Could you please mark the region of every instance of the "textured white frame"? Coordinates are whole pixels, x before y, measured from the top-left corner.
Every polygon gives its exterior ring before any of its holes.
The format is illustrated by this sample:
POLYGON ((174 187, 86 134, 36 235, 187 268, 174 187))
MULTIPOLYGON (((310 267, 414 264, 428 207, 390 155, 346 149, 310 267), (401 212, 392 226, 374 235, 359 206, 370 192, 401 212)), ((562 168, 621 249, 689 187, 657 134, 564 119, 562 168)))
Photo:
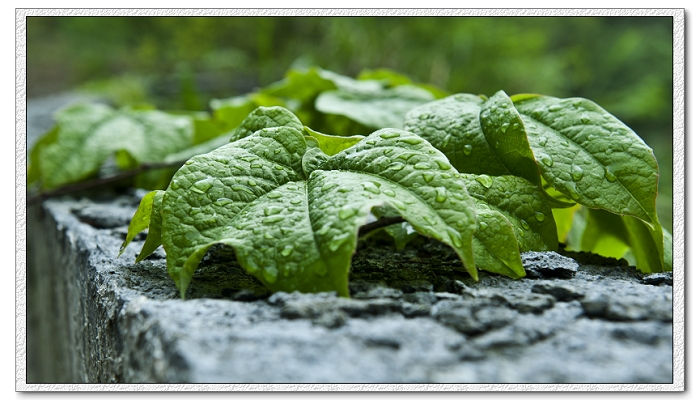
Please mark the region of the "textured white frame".
POLYGON ((16 353, 15 364, 15 391, 22 391, 681 391, 685 390, 685 260, 684 256, 685 144, 685 9, 679 9, 198 9, 16 9, 15 67, 16 87, 15 123, 16 177, 15 181, 16 257, 15 293, 16 297, 15 324, 16 353), (443 16, 630 16, 673 17, 673 266, 673 383, 669 384, 26 384, 26 378, 26 259, 27 255, 26 228, 26 182, 27 162, 26 127, 26 18, 32 16, 192 16, 443 16))

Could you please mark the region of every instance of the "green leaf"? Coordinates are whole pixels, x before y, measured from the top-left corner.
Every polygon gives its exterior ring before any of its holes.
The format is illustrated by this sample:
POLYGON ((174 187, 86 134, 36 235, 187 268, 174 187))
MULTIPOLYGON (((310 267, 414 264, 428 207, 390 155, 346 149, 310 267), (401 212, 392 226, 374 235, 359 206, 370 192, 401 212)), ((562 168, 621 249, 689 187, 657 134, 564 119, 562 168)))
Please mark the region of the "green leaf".
POLYGON ((426 90, 433 94, 434 98, 437 99, 446 97, 450 95, 450 93, 433 85, 428 84, 414 83, 408 76, 392 70, 384 68, 377 69, 363 69, 358 76, 358 80, 379 80, 391 87, 395 87, 401 85, 413 85, 426 90))
POLYGON ((475 254, 477 267, 514 278, 524 277, 525 273, 520 258, 520 251, 539 251, 556 250, 558 245, 556 227, 552 213, 547 203, 547 198, 538 187, 521 178, 513 176, 464 175, 468 190, 476 205, 479 227, 475 233, 475 254))
POLYGON ((318 142, 318 147, 327 155, 331 156, 354 145, 365 138, 359 135, 353 136, 343 136, 327 135, 313 130, 305 126, 304 128, 306 133, 318 142))
MULTIPOLYGON (((335 291, 344 296, 348 296, 347 279, 351 256, 357 245, 357 230, 366 223, 371 208, 389 204, 420 233, 435 238, 455 249, 471 275, 477 279, 472 250, 472 235, 475 228, 473 208, 463 181, 443 156, 422 139, 405 131, 386 129, 374 133, 350 148, 329 157, 323 166, 306 175, 302 170, 302 157, 307 154, 305 137, 296 129, 287 127, 266 128, 205 155, 195 157, 179 170, 165 194, 163 205, 163 244, 167 254, 168 269, 183 296, 199 262, 211 245, 221 243, 233 246, 241 266, 272 290, 335 291), (429 182, 423 175, 429 173, 435 175, 429 182)), ((321 150, 316 148, 308 151, 317 156, 321 150)))
POLYGON ((411 85, 404 85, 393 88, 368 91, 359 88, 354 90, 344 89, 323 92, 316 100, 315 106, 317 110, 323 113, 340 115, 345 116, 363 125, 374 129, 385 128, 402 128, 405 114, 410 110, 433 100, 433 95, 429 92, 411 85))
POLYGON ((127 109, 116 111, 106 106, 97 104, 83 104, 70 107, 56 114, 57 128, 55 138, 51 135, 52 143, 41 144, 35 156, 43 188, 52 188, 84 179, 95 174, 106 159, 120 151, 125 151, 136 163, 157 162, 169 154, 191 145, 193 136, 192 120, 186 117, 176 116, 154 111, 138 111, 127 109))
POLYGON ((581 239, 580 251, 585 251, 592 252, 603 256, 621 259, 630 248, 629 243, 629 235, 624 220, 619 216, 603 210, 587 210, 587 221, 581 239))
POLYGON ((126 237, 120 248, 119 256, 121 256, 131 241, 142 231, 149 228, 149 233, 139 256, 137 257, 136 262, 143 260, 146 256, 150 255, 157 247, 161 245, 160 239, 161 217, 160 213, 164 191, 151 191, 145 195, 142 200, 130 223, 126 237))
POLYGON ((670 245, 671 235, 659 225, 657 230, 652 228, 642 221, 634 217, 617 215, 603 210, 584 209, 580 210, 584 220, 579 246, 575 250, 592 252, 600 255, 620 259, 630 250, 634 258, 633 264, 641 271, 647 273, 664 271, 672 269, 672 257, 670 245))
POLYGON ((39 138, 39 139, 33 146, 29 156, 29 163, 27 171, 27 186, 31 185, 40 180, 42 177, 40 162, 41 153, 44 148, 53 144, 56 143, 58 132, 58 127, 54 126, 53 128, 39 138))
POLYGON ((549 184, 575 201, 592 209, 604 209, 613 213, 634 216, 651 225, 658 224, 655 205, 657 190, 658 166, 651 150, 634 132, 617 119, 591 101, 580 98, 561 99, 542 96, 528 95, 517 97, 515 106, 521 114, 522 120, 525 124, 528 138, 543 177, 549 184))
POLYGON ((558 241, 562 243, 567 243, 568 239, 567 238, 571 229, 573 225, 574 219, 574 214, 581 208, 579 204, 574 204, 576 205, 566 208, 553 208, 552 210, 553 216, 555 220, 557 228, 558 241))
POLYGON ((489 99, 467 94, 457 94, 416 108, 407 113, 404 127, 426 139, 443 152, 460 172, 474 174, 485 174, 494 176, 513 175, 521 177, 536 185, 540 185, 540 176, 521 120, 511 101, 502 90, 489 99))
POLYGON ((232 141, 244 138, 252 134, 261 129, 282 126, 290 127, 302 132, 304 127, 296 116, 291 112, 283 107, 276 106, 272 107, 259 107, 250 113, 236 130, 231 138, 232 141))

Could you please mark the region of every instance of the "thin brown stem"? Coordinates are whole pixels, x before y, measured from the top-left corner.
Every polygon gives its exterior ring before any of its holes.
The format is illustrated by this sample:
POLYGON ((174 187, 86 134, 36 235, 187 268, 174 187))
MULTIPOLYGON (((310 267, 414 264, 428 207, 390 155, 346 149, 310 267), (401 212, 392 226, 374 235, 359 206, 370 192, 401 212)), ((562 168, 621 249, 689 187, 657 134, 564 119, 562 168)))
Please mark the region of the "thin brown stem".
POLYGON ((118 173, 112 176, 101 178, 91 179, 57 188, 52 190, 39 193, 27 198, 27 207, 38 203, 48 198, 61 195, 108 185, 137 175, 147 171, 172 167, 181 167, 185 162, 180 160, 179 162, 161 163, 144 163, 133 169, 118 173))
POLYGON ((394 217, 388 217, 382 218, 374 222, 364 225, 359 228, 359 236, 364 235, 373 230, 385 227, 391 225, 406 221, 402 217, 398 216, 394 217))

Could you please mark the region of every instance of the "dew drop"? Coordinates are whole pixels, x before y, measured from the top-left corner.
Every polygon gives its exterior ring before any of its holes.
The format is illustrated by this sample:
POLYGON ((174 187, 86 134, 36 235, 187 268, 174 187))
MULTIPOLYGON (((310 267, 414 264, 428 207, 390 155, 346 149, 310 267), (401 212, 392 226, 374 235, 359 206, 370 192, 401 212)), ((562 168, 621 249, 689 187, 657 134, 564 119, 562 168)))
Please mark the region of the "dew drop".
POLYGON ((518 228, 518 232, 521 237, 524 237, 524 231, 522 229, 518 228))
POLYGON ((590 122, 590 117, 586 114, 585 113, 580 116, 580 121, 585 124, 590 122))
POLYGON ((279 222, 285 219, 286 217, 282 215, 270 215, 272 216, 265 217, 262 221, 263 224, 270 224, 279 222))
POLYGON ((543 220, 544 222, 545 216, 542 212, 535 212, 535 217, 538 221, 542 222, 543 220))
POLYGON ((234 202, 230 199, 226 198, 219 198, 215 201, 215 205, 220 206, 220 207, 223 206, 233 203, 234 202))
POLYGON ((388 189, 383 191, 384 194, 390 197, 395 197, 396 193, 392 190, 388 189))
POLYGON ((353 216, 357 211, 357 209, 353 207, 344 207, 339 210, 338 215, 341 220, 345 220, 353 216))
POLYGON ((274 154, 280 154, 282 150, 281 148, 278 148, 274 150, 274 154))
POLYGON ((193 187, 190 189, 196 193, 202 194, 205 192, 195 187, 193 187))
POLYGON ((395 138, 399 136, 399 133, 383 133, 379 135, 381 136, 380 137, 384 139, 390 139, 395 138))
POLYGON ((402 202, 398 201, 393 201, 391 202, 397 209, 402 210, 406 210, 406 206, 402 202))
POLYGON ((562 106, 557 104, 555 104, 550 106, 549 105, 548 109, 550 112, 554 112, 558 111, 562 109, 562 106))
POLYGON ((262 163, 256 162, 250 164, 250 168, 262 168, 262 163))
POLYGON ((455 247, 460 248, 463 246, 462 241, 463 237, 462 236, 459 232, 454 229, 450 227, 447 227, 447 232, 452 242, 455 247))
POLYGON ((579 199, 582 197, 576 189, 575 185, 572 183, 566 183, 567 190, 570 196, 575 200, 579 199))
POLYGON ((282 194, 278 191, 274 190, 276 191, 272 191, 266 195, 270 198, 274 198, 273 199, 282 197, 282 194))
POLYGON ((333 252, 334 252, 350 237, 350 233, 346 232, 347 233, 340 234, 332 238, 330 242, 329 243, 329 249, 333 252))
POLYGON ((373 145, 372 146, 376 144, 376 142, 377 141, 369 139, 371 140, 367 140, 366 139, 365 144, 369 145, 373 145))
POLYGON ((473 149, 473 148, 471 145, 467 144, 468 145, 464 145, 463 150, 464 155, 466 156, 470 155, 473 149))
POLYGON ((364 189, 364 190, 375 194, 379 194, 380 192, 379 188, 373 183, 371 182, 363 182, 362 185, 364 189))
POLYGON ((264 268, 262 272, 263 278, 269 283, 273 283, 276 281, 278 273, 277 268, 271 265, 264 267, 264 268))
POLYGON ((335 183, 326 183, 321 187, 321 191, 324 192, 328 190, 337 186, 337 184, 335 183))
POLYGON ((341 187, 337 190, 340 192, 344 193, 352 191, 353 190, 347 187, 341 187))
POLYGON ((291 228, 285 227, 281 227, 280 230, 283 235, 288 235, 290 234, 295 231, 291 228))
POLYGON ((512 128, 514 129, 518 129, 520 127, 519 123, 514 123, 513 125, 512 123, 512 128))
POLYGON ((572 171, 572 179, 575 181, 579 181, 582 179, 583 175, 583 169, 579 166, 575 164, 573 164, 571 169, 572 171))
POLYGON ((502 133, 506 133, 507 130, 510 125, 510 123, 506 123, 502 124, 500 129, 502 133))
POLYGON ((541 155, 541 161, 546 165, 549 167, 550 167, 553 165, 553 161, 551 157, 545 153, 541 155))
POLYGON ((394 150, 390 148, 386 148, 388 149, 384 149, 383 152, 384 155, 388 155, 394 150))
POLYGON ((526 220, 521 219, 520 222, 521 225, 523 229, 528 230, 530 229, 530 227, 526 220))
POLYGON ((608 148, 605 152, 606 155, 611 155, 613 152, 614 151, 610 148, 608 148))
POLYGON ((425 114, 421 114, 419 117, 420 120, 425 120, 429 118, 429 115, 424 113, 425 114))
POLYGON ((325 224, 316 232, 320 235, 324 235, 328 233, 331 228, 332 224, 333 223, 329 222, 325 224))
POLYGON ((279 171, 284 170, 284 167, 278 164, 275 164, 274 167, 274 169, 279 171))
POLYGON ((548 142, 548 138, 544 136, 543 136, 539 138, 538 143, 539 145, 544 147, 547 143, 548 142))
POLYGON ((422 175, 423 179, 428 183, 432 181, 434 178, 434 173, 430 172, 423 172, 422 175))
POLYGON ((436 201, 439 203, 443 203, 446 201, 447 197, 447 192, 445 188, 446 187, 441 186, 436 188, 436 201))
POLYGON ((290 200, 291 205, 292 204, 295 205, 300 204, 302 200, 301 200, 297 198, 290 200))
POLYGON ((280 253, 281 255, 285 257, 289 256, 292 252, 294 247, 292 246, 294 245, 286 245, 282 250, 280 253))
POLYGON ((476 177, 476 181, 477 181, 483 186, 487 188, 490 188, 493 183, 493 179, 488 175, 483 175, 483 174, 476 177))
POLYGON ((399 143, 400 142, 406 143, 412 145, 416 145, 422 142, 423 140, 422 138, 418 137, 406 137, 399 139, 399 143))
POLYGON ((419 162, 414 165, 414 168, 418 170, 426 170, 431 168, 430 164, 423 162, 419 162))
POLYGON ((452 166, 448 163, 444 161, 440 160, 436 160, 436 161, 438 165, 441 170, 449 170, 451 167, 452 166))
POLYGON ((495 143, 495 148, 499 148, 500 144, 499 140, 498 142, 497 140, 495 143))
POLYGON ((610 182, 614 182, 618 179, 610 169, 606 167, 605 170, 605 178, 610 182))
POLYGON ((263 236, 264 238, 269 240, 274 239, 274 236, 273 235, 269 233, 265 233, 263 236))
POLYGON ((483 231, 487 229, 488 228, 488 224, 484 222, 480 222, 479 225, 479 229, 483 231))
POLYGON ((210 178, 205 178, 207 179, 200 180, 194 183, 193 188, 193 190, 199 190, 196 192, 202 193, 206 192, 208 190, 212 187, 212 179, 210 178))
POLYGON ((257 184, 254 180, 250 179, 247 182, 248 185, 251 186, 256 186, 257 184))
POLYGON ((394 162, 393 164, 392 162, 388 169, 394 171, 402 170, 405 166, 405 164, 398 162, 394 162))
POLYGON ((265 208, 264 207, 264 212, 265 216, 275 215, 280 213, 285 209, 282 207, 274 206, 270 206, 265 208))

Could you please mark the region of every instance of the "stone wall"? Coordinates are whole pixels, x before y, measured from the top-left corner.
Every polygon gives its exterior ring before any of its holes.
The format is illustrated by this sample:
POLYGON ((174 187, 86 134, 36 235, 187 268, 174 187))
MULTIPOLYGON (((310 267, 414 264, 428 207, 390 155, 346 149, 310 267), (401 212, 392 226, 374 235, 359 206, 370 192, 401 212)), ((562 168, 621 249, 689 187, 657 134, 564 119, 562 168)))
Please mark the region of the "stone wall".
POLYGON ((529 277, 518 281, 483 272, 480 282, 473 282, 447 247, 432 241, 421 241, 399 253, 382 241, 360 246, 351 271, 351 298, 339 298, 333 294, 268 293, 261 285, 240 270, 231 251, 223 247, 211 250, 197 272, 184 302, 167 274, 162 248, 138 265, 133 262, 146 236, 142 233, 118 259, 118 250, 143 191, 129 195, 54 199, 28 209, 27 383, 657 383, 672 383, 672 278, 670 274, 641 275, 621 262, 590 255, 566 253, 523 254, 529 277))

